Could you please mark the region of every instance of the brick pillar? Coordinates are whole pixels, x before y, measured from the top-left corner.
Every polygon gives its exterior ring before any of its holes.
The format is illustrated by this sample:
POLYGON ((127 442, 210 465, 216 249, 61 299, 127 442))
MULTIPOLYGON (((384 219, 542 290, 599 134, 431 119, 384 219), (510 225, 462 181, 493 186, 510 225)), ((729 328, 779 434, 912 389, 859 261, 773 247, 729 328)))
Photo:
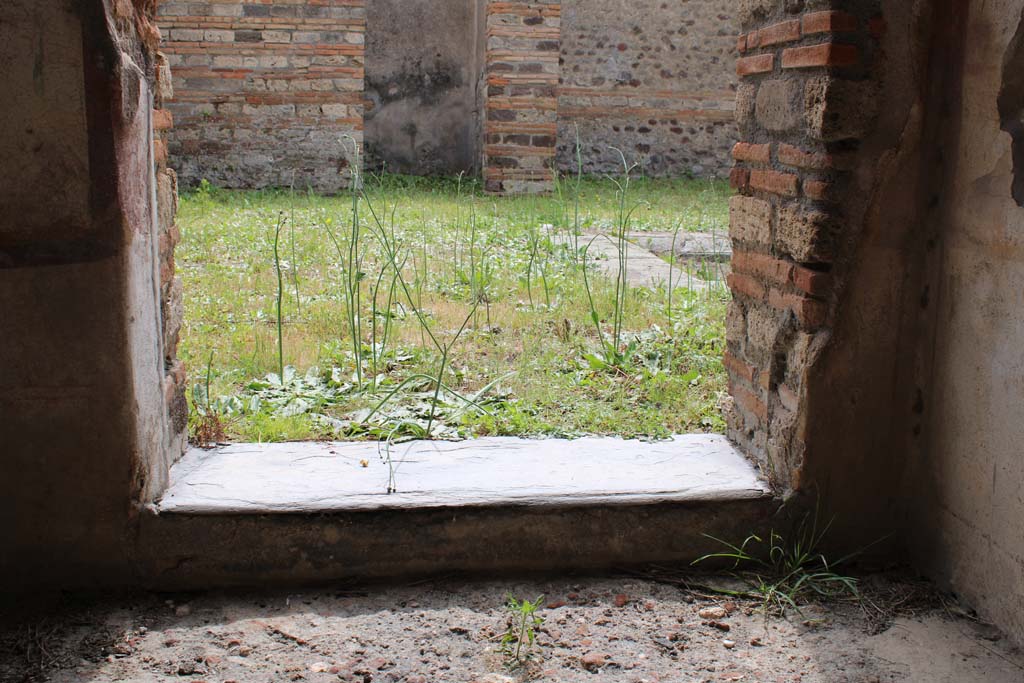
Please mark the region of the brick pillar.
POLYGON ((487 38, 485 72, 486 76, 483 173, 487 191, 498 193, 541 193, 553 190, 557 127, 557 92, 560 70, 559 62, 561 26, 560 0, 546 0, 535 2, 499 2, 487 0, 487 38))
POLYGON ((808 11, 792 13, 793 3, 765 1, 748 4, 742 16, 744 33, 739 36, 737 115, 741 138, 733 150, 735 164, 730 180, 738 193, 731 201, 730 230, 734 248, 733 271, 728 280, 734 296, 728 318, 728 351, 725 358, 733 404, 727 417, 730 437, 762 465, 777 487, 784 490, 799 489, 806 447, 806 378, 815 358, 827 341, 836 313, 838 264, 850 253, 851 228, 838 201, 849 191, 852 155, 872 122, 871 71, 880 25, 869 3, 851 4, 850 12, 838 10, 840 0, 799 3, 808 11))
POLYGON ((347 165, 354 141, 361 146, 363 134, 365 39, 366 24, 365 0, 163 0, 158 7, 165 52, 175 79, 175 99, 167 104, 176 121, 168 142, 171 159, 184 185, 192 187, 204 178, 219 186, 241 188, 308 186, 330 193, 347 186, 347 165))

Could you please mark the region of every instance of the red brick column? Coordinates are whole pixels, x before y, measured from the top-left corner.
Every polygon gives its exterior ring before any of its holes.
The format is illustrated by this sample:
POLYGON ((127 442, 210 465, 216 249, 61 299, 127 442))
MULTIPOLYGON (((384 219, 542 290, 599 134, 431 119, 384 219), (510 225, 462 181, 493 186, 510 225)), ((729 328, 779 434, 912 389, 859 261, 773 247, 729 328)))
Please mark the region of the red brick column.
POLYGON ((547 0, 535 2, 498 2, 489 0, 487 6, 487 35, 483 173, 487 191, 499 193, 535 193, 552 191, 556 149, 561 19, 560 0, 547 0))
POLYGON ((164 39, 164 49, 175 78, 175 99, 167 105, 175 119, 175 129, 169 140, 169 153, 183 183, 190 186, 205 178, 220 186, 244 188, 275 186, 311 186, 322 191, 336 191, 346 184, 346 146, 351 154, 351 138, 362 144, 365 37, 365 0, 164 0, 159 6, 159 23, 164 39))
POLYGON ((731 201, 731 236, 734 247, 733 272, 728 281, 735 297, 728 316, 728 351, 725 358, 733 401, 728 417, 729 435, 751 455, 782 490, 799 488, 806 444, 806 380, 814 359, 828 339, 836 311, 837 292, 836 273, 852 232, 838 200, 850 190, 850 170, 859 139, 868 132, 873 120, 870 67, 874 59, 879 24, 867 2, 848 12, 836 10, 839 0, 809 3, 815 9, 795 14, 787 11, 788 2, 748 3, 739 42, 737 116, 742 141, 735 145, 732 185, 739 192, 731 201))

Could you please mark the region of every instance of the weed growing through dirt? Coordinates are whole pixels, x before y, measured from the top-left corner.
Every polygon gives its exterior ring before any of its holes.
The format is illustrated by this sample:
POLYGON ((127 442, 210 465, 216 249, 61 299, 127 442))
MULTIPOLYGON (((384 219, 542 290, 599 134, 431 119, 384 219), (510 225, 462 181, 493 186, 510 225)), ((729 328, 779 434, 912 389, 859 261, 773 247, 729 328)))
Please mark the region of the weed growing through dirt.
MULTIPOLYGON (((728 187, 706 181, 629 179, 626 209, 637 207, 623 222, 623 178, 601 180, 577 176, 559 182, 559 191, 548 197, 490 197, 471 179, 425 179, 382 174, 364 176, 353 191, 334 198, 293 191, 228 192, 206 184, 182 197, 179 220, 184 238, 177 259, 185 283, 186 313, 179 356, 192 368, 203 367, 216 349, 207 378, 200 378, 190 394, 194 412, 222 409, 223 439, 260 442, 331 438, 398 440, 406 438, 460 438, 477 435, 556 436, 611 434, 657 438, 675 433, 723 430, 719 406, 727 385, 721 361, 728 294, 723 285, 707 290, 675 288, 668 316, 665 289, 633 288, 600 273, 582 246, 597 233, 616 240, 642 231, 725 232, 728 187)), ((697 276, 687 263, 673 264, 679 285, 697 276)))
POLYGON ((512 594, 507 596, 506 610, 508 614, 506 631, 501 637, 498 651, 501 653, 506 667, 510 669, 518 668, 527 662, 533 654, 532 649, 535 643, 537 630, 542 626, 545 620, 538 612, 543 604, 544 596, 540 596, 533 601, 516 599, 512 594))
POLYGON ((816 511, 805 514, 786 536, 772 529, 766 538, 752 533, 738 545, 708 536, 725 547, 724 551, 709 554, 695 560, 694 564, 715 559, 732 561, 738 575, 750 588, 744 597, 754 597, 760 601, 766 624, 770 616, 784 616, 791 610, 801 614, 801 606, 812 600, 825 601, 847 598, 859 599, 858 579, 838 572, 856 553, 830 561, 821 550, 822 543, 831 525, 831 521, 821 526, 816 511))

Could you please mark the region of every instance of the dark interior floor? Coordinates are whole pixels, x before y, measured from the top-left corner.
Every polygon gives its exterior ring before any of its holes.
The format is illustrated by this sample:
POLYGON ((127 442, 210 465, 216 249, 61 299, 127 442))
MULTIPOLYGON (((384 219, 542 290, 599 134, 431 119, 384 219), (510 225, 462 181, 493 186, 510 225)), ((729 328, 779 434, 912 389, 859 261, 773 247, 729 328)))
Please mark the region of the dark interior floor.
POLYGON ((737 585, 728 577, 664 571, 593 578, 529 579, 467 582, 452 579, 384 587, 340 586, 284 592, 223 593, 22 599, 0 629, 0 680, 90 683, 121 681, 253 682, 307 681, 499 683, 513 681, 737 681, 822 683, 904 681, 938 682, 986 681, 1017 683, 1024 679, 1024 654, 1013 649, 995 630, 976 621, 928 584, 889 575, 863 578, 861 601, 807 605, 798 613, 765 619, 754 600, 729 597, 713 589, 737 585), (511 671, 496 650, 508 624, 507 595, 523 598, 544 596, 541 625, 529 664, 511 671))

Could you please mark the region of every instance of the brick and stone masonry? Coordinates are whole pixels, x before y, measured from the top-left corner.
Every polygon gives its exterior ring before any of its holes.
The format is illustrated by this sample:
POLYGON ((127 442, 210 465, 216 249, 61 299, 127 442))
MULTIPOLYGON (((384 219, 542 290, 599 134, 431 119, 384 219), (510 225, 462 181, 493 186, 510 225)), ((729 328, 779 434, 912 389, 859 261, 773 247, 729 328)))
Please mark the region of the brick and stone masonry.
MULTIPOLYGON (((487 189, 497 192, 543 192, 552 189, 553 169, 574 172, 576 130, 580 133, 584 171, 605 174, 621 168, 620 150, 648 176, 725 175, 735 130, 732 114, 736 78, 731 69, 736 53, 733 3, 722 0, 542 0, 534 3, 479 0, 484 19, 479 26, 485 46, 482 68, 470 64, 471 82, 479 82, 481 93, 472 125, 454 121, 451 129, 479 130, 465 171, 482 169, 487 189)), ((218 186, 248 188, 295 185, 330 192, 345 187, 346 146, 362 141, 365 105, 365 45, 367 31, 388 32, 389 26, 367 26, 365 0, 166 0, 158 6, 165 51, 176 81, 176 98, 167 105, 177 124, 167 140, 169 156, 184 186, 194 186, 204 179, 218 186)), ((379 130, 392 131, 429 130, 432 122, 412 120, 379 130)), ((438 25, 444 13, 428 13, 422 31, 452 30, 438 25)), ((426 163, 408 172, 429 172, 432 166, 426 163)), ((429 117, 438 112, 421 106, 418 112, 429 117)), ((376 149, 395 140, 373 140, 376 149)))
POLYGON ((621 150, 645 176, 727 176, 731 163, 729 151, 737 136, 733 115, 737 77, 733 68, 737 54, 736 42, 735 1, 711 0, 562 0, 561 81, 559 90, 558 169, 567 173, 577 168, 575 131, 579 131, 584 172, 605 174, 621 171, 622 161, 617 150, 621 150))
POLYGON ((294 186, 332 192, 346 186, 348 161, 355 145, 362 145, 365 33, 365 0, 166 0, 159 5, 159 25, 164 37, 163 49, 174 76, 175 96, 166 106, 175 119, 175 131, 169 140, 169 154, 183 184, 192 186, 205 179, 218 186, 239 187, 294 186))
POLYGON ((485 65, 483 173, 486 191, 501 193, 549 192, 553 187, 558 115, 559 56, 561 29, 560 0, 547 0, 540 2, 498 2, 489 0, 487 6, 487 27, 485 65))
POLYGON ((173 126, 173 114, 166 107, 173 97, 172 77, 166 56, 156 52, 155 59, 154 110, 152 114, 155 175, 158 248, 159 288, 163 339, 164 393, 169 418, 167 424, 170 453, 184 453, 187 437, 188 408, 186 398, 186 376, 184 363, 176 357, 184 313, 182 278, 175 272, 175 250, 181 236, 175 221, 178 199, 178 181, 176 171, 168 165, 168 138, 173 126))
POLYGON ((872 121, 870 68, 877 45, 879 19, 866 2, 849 12, 836 9, 837 2, 818 0, 799 4, 803 12, 787 12, 788 2, 746 2, 736 71, 741 80, 735 105, 741 140, 734 146, 731 182, 738 194, 731 199, 730 230, 734 248, 733 271, 728 280, 734 296, 728 317, 728 351, 725 357, 733 403, 727 415, 729 435, 763 466, 780 490, 798 489, 806 442, 805 384, 815 356, 827 340, 836 305, 836 263, 852 233, 837 199, 845 194, 849 181, 851 155, 872 121))

